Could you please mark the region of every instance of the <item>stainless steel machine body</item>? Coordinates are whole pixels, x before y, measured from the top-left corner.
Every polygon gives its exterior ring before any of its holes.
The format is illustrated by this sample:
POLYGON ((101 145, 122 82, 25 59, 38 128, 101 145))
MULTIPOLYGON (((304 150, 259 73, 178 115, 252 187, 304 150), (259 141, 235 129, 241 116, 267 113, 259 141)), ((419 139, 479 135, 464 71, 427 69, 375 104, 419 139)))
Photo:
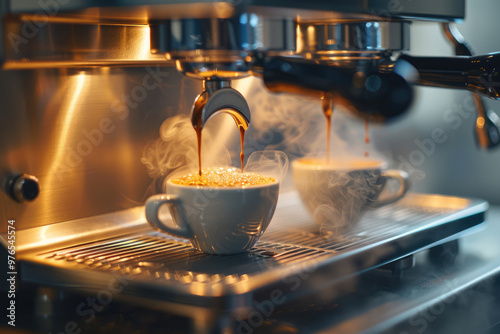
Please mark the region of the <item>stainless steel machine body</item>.
POLYGON ((366 6, 360 6, 341 1, 287 5, 281 2, 160 2, 143 3, 121 2, 112 6, 83 2, 56 2, 12 1, 4 5, 2 84, 8 86, 2 90, 8 104, 2 114, 2 123, 7 127, 2 142, 2 219, 17 216, 23 228, 44 225, 140 205, 150 181, 139 161, 144 143, 155 136, 162 118, 188 110, 190 95, 175 92, 188 92, 200 83, 179 76, 165 57, 176 60, 178 69, 187 74, 205 78, 216 69, 215 78, 248 76, 257 53, 272 56, 294 53, 309 57, 342 52, 346 49, 370 60, 384 58, 394 50, 406 50, 408 44, 407 19, 415 17, 442 21, 461 20, 464 15, 464 2, 451 2, 437 6, 428 1, 417 6, 405 2, 398 6, 386 1, 366 6), (33 202, 12 202, 11 189, 13 181, 22 174, 34 175, 40 182, 41 196, 33 202), (352 17, 363 22, 324 26, 320 23, 352 17), (109 160, 120 166, 121 175, 110 175, 109 160), (303 29, 309 30, 312 40, 305 43, 303 29), (304 25, 298 25, 299 39, 295 40, 295 25, 303 21, 304 25))

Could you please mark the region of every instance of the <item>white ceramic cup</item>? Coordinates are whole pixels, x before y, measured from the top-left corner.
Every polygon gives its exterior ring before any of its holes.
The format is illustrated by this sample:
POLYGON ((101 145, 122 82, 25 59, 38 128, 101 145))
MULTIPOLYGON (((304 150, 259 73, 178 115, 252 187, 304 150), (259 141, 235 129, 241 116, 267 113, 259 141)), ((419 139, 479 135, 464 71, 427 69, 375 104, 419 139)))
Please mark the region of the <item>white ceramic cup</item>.
POLYGON ((270 184, 250 186, 245 188, 237 187, 208 187, 181 185, 173 183, 169 180, 166 184, 167 193, 152 196, 146 202, 145 207, 147 220, 155 229, 177 237, 189 239, 195 248, 205 253, 214 254, 233 254, 242 253, 253 247, 267 228, 274 213, 277 203, 280 183, 276 180, 270 184), (159 209, 164 204, 168 205, 172 217, 177 227, 167 226, 159 217, 159 209))
POLYGON ((399 170, 387 170, 387 164, 383 161, 367 159, 331 161, 327 163, 326 159, 314 158, 299 158, 292 163, 292 169, 294 184, 304 204, 317 224, 324 228, 340 233, 344 233, 357 223, 367 210, 395 202, 403 197, 407 191, 409 186, 407 173, 399 170), (399 188, 381 198, 379 196, 390 178, 398 181, 399 188))

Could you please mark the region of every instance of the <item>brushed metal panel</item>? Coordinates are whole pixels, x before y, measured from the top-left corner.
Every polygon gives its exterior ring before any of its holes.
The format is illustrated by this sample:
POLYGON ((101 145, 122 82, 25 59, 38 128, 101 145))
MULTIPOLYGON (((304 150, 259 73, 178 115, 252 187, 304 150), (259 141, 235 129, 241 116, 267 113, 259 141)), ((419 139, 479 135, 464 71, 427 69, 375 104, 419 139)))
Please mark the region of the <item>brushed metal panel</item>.
POLYGON ((150 51, 150 27, 146 24, 106 24, 95 22, 91 24, 74 19, 56 17, 46 21, 32 15, 9 15, 3 21, 4 32, 3 39, 4 52, 3 57, 7 64, 3 64, 3 69, 11 69, 42 67, 56 67, 74 65, 84 67, 112 65, 146 66, 159 62, 166 62, 164 55, 153 55, 150 51))
MULTIPOLYGON (((291 17, 302 14, 306 11, 334 11, 344 13, 350 13, 376 15, 387 17, 416 17, 425 19, 448 20, 463 19, 465 11, 465 0, 443 0, 439 1, 429 0, 402 0, 398 1, 388 0, 316 0, 312 1, 292 0, 285 1, 279 0, 225 1, 196 0, 192 1, 160 0, 126 0, 114 1, 112 6, 107 6, 101 1, 87 1, 77 0, 58 3, 57 11, 62 13, 69 12, 77 13, 85 18, 104 18, 138 20, 147 18, 162 19, 175 17, 199 17, 205 15, 204 17, 220 17, 224 14, 231 13, 231 9, 236 6, 237 12, 252 7, 265 11, 274 6, 282 16, 284 12, 291 17)), ((10 7, 12 12, 33 12, 40 11, 40 0, 10 0, 10 7)))
POLYGON ((183 77, 170 67, 150 67, 136 68, 54 69, 0 72, 0 99, 2 103, 0 141, 0 173, 2 188, 0 195, 1 231, 5 232, 8 219, 15 219, 17 230, 106 213, 141 205, 147 195, 146 191, 153 181, 148 175, 145 167, 140 161, 144 147, 149 140, 158 138, 159 127, 167 117, 179 114, 188 114, 191 104, 200 88, 198 81, 183 77), (39 180, 41 189, 39 197, 33 202, 17 203, 5 192, 9 178, 22 173, 34 174, 39 180))

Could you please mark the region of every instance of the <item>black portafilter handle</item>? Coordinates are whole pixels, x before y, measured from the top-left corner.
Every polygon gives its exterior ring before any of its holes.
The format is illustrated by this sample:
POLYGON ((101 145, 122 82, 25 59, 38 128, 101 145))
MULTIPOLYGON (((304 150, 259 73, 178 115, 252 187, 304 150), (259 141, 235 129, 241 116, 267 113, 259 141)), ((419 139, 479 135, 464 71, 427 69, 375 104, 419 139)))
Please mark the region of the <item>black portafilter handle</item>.
POLYGON ((465 89, 498 100, 500 99, 500 53, 485 54, 487 55, 469 56, 445 57, 415 57, 407 55, 401 55, 398 59, 407 61, 418 71, 419 77, 416 83, 421 85, 459 89, 465 89))
POLYGON ((267 88, 271 91, 277 93, 289 93, 320 97, 326 92, 334 94, 334 104, 339 102, 347 107, 356 114, 364 118, 376 121, 386 121, 402 114, 408 109, 413 99, 413 89, 401 75, 392 71, 385 72, 375 69, 371 69, 364 71, 359 71, 352 68, 319 64, 304 59, 281 57, 263 59, 259 66, 259 71, 267 88))

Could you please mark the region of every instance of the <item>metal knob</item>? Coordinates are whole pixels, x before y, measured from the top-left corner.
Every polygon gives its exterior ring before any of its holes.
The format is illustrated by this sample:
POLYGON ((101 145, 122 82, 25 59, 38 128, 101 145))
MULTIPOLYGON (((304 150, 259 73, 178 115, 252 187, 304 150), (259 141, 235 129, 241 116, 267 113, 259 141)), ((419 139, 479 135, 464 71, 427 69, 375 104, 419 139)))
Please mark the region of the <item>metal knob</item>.
POLYGON ((35 176, 27 174, 22 174, 12 179, 10 186, 10 191, 13 198, 18 202, 31 201, 35 200, 38 197, 40 190, 39 180, 35 176))

